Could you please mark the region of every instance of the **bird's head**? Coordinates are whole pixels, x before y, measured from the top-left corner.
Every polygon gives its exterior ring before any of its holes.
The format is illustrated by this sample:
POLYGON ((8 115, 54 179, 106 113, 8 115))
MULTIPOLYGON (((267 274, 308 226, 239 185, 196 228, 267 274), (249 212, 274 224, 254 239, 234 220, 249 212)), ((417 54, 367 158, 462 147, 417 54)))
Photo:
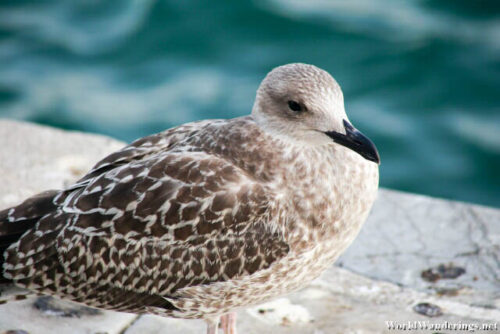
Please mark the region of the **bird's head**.
POLYGON ((341 145, 354 151, 366 159, 380 164, 378 151, 372 142, 364 135, 352 126, 345 112, 342 92, 340 87, 329 73, 312 65, 295 63, 274 68, 263 80, 258 90, 252 114, 261 127, 267 130, 296 141, 312 145, 341 145))

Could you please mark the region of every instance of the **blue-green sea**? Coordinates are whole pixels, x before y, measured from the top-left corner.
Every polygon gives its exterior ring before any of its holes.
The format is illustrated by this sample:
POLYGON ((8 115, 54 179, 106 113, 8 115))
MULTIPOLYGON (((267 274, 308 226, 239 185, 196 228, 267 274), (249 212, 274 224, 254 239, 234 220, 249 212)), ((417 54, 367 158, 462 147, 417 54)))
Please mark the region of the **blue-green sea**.
POLYGON ((29 121, 64 128, 105 134, 127 141, 186 122, 209 118, 227 118, 249 114, 258 84, 268 71, 277 65, 293 62, 312 63, 329 71, 343 87, 347 111, 353 124, 374 140, 381 154, 381 186, 500 207, 500 0, 306 0, 205 1, 99 0, 17 1, 1 0, 0 5, 0 117, 29 121))

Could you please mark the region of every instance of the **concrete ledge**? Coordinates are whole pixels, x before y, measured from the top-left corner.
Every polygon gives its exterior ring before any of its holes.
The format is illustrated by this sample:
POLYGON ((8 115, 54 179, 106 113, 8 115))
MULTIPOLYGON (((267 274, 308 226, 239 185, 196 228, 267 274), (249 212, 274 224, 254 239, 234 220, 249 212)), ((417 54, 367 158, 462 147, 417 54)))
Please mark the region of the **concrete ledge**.
MULTIPOLYGON (((500 329, 500 210, 382 189, 377 201, 364 228, 352 246, 323 276, 301 291, 263 305, 239 311, 238 327, 241 333, 392 333, 398 326, 411 325, 420 320, 420 325, 442 324, 474 324, 490 326, 492 333, 500 329)), ((64 187, 80 177, 99 159, 121 147, 123 143, 101 136, 59 130, 37 125, 0 120, 0 180, 2 187, 0 194, 0 209, 16 204, 28 196, 44 190, 64 187)), ((206 329, 203 321, 179 320, 146 315, 141 316, 105 311, 93 312, 79 305, 53 300, 29 299, 0 306, 0 333, 6 333, 10 330, 22 330, 29 333, 121 333, 128 334, 151 333, 200 333, 206 329)), ((430 333, 435 332, 471 333, 466 329, 461 331, 436 327, 414 332, 430 333)), ((1 292, 2 296, 13 292, 10 288, 1 292)))

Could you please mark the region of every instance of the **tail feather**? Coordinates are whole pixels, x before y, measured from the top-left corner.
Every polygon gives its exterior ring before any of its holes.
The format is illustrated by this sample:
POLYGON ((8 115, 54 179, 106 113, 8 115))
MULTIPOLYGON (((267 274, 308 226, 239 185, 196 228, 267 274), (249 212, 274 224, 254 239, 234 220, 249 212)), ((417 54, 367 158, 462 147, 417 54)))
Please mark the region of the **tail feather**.
POLYGON ((16 226, 15 222, 34 220, 52 211, 57 208, 57 203, 55 203, 55 199, 59 191, 52 190, 40 193, 29 198, 17 206, 0 211, 0 235, 8 234, 11 231, 20 230, 16 226))
POLYGON ((26 232, 35 227, 38 221, 44 216, 55 210, 58 207, 55 201, 56 195, 60 192, 52 190, 38 194, 29 198, 17 206, 0 211, 0 283, 10 283, 11 281, 3 277, 3 262, 5 261, 4 254, 7 248, 18 241, 26 232))

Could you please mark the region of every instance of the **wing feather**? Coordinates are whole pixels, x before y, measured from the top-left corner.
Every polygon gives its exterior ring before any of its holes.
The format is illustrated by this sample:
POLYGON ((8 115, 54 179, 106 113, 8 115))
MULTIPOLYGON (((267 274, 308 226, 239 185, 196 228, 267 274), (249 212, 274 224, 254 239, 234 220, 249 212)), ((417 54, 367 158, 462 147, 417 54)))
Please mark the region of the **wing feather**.
MULTIPOLYGON (((275 221, 279 210, 274 194, 239 168, 223 158, 195 150, 185 151, 172 149, 180 139, 172 140, 177 134, 150 136, 99 162, 79 183, 77 187, 70 188, 57 213, 65 223, 47 254, 47 271, 26 270, 29 265, 7 266, 6 275, 27 287, 47 291, 100 307, 135 311, 151 306, 172 307, 167 301, 153 296, 175 298, 176 292, 183 288, 236 279, 269 267, 288 253, 289 249, 280 225, 275 221), (54 266, 54 255, 58 258, 59 266, 54 266)), ((13 263, 27 263, 27 259, 16 259, 16 249, 23 248, 24 241, 36 248, 34 235, 38 232, 34 230, 20 239, 18 246, 8 249, 6 259, 13 263)), ((37 262, 42 265, 44 260, 38 257, 37 262)), ((184 128, 184 134, 194 130, 184 128)))

